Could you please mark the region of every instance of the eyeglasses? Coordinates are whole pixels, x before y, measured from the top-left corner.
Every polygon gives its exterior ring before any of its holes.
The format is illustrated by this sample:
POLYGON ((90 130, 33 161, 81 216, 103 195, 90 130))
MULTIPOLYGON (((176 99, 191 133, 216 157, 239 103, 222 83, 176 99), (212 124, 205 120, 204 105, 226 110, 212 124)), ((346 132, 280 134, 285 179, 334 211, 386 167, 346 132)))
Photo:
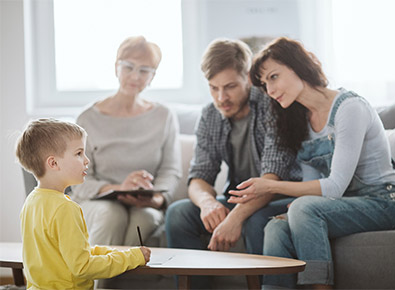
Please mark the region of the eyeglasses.
POLYGON ((130 75, 133 71, 137 72, 140 78, 145 79, 146 79, 152 76, 156 71, 154 68, 146 66, 137 66, 133 63, 127 61, 121 60, 120 59, 117 63, 118 74, 130 75))

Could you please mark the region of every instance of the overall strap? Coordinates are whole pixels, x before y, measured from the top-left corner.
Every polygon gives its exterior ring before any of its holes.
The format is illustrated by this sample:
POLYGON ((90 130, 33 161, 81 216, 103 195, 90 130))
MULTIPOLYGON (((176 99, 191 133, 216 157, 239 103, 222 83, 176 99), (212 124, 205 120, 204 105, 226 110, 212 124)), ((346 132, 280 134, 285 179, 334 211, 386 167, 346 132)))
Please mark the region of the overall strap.
POLYGON ((334 127, 334 122, 337 111, 343 101, 349 98, 354 97, 359 97, 357 94, 351 91, 348 91, 344 93, 339 97, 337 98, 334 105, 333 106, 328 124, 328 126, 333 127, 334 127))

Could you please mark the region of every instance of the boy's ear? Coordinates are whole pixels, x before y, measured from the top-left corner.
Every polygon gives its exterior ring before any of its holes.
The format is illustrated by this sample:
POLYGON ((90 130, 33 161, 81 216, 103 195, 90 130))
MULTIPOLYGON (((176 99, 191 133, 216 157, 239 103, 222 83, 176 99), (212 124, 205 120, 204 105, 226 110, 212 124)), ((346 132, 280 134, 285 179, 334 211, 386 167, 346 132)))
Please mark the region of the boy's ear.
POLYGON ((49 156, 46 160, 46 167, 47 165, 49 169, 55 170, 59 169, 58 163, 57 162, 55 156, 49 156))

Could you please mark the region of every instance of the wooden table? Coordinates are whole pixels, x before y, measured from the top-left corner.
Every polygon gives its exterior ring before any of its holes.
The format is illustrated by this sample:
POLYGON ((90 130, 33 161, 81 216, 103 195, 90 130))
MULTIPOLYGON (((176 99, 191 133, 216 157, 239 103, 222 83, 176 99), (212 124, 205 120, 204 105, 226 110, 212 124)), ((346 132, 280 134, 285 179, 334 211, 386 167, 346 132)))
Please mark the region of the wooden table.
POLYGON ((20 286, 25 284, 23 273, 22 268, 23 270, 22 255, 22 243, 0 243, 0 267, 12 268, 12 271, 15 285, 20 286))
MULTIPOLYGON (((197 275, 228 276, 241 275, 246 276, 249 289, 261 289, 259 278, 260 275, 285 274, 301 272, 305 267, 305 262, 297 260, 267 256, 225 252, 216 252, 200 250, 177 249, 161 248, 151 248, 152 251, 151 260, 147 265, 128 271, 127 274, 134 275, 154 274, 165 275, 178 275, 178 289, 189 289, 190 283, 190 276, 197 275)), ((22 243, 0 243, 0 267, 9 267, 13 269, 14 280, 16 285, 24 285, 22 270, 23 268, 21 251, 22 243)), ((129 248, 124 246, 111 246, 121 250, 129 248)))

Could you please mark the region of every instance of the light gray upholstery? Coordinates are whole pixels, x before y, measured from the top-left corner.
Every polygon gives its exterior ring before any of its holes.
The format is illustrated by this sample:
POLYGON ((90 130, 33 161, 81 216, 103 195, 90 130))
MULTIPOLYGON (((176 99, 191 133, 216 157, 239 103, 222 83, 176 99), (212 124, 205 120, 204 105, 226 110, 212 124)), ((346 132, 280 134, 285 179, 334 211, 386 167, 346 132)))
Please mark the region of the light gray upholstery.
POLYGON ((337 239, 332 243, 333 256, 335 263, 335 278, 336 288, 341 289, 395 289, 395 230, 390 231, 386 231, 368 232, 356 234, 337 239))
POLYGON ((379 114, 385 128, 386 129, 394 129, 395 127, 395 104, 394 104, 391 106, 385 107, 378 110, 379 114))
POLYGON ((32 191, 37 184, 37 182, 33 175, 29 172, 28 172, 22 168, 24 182, 25 188, 26 196, 32 191))

